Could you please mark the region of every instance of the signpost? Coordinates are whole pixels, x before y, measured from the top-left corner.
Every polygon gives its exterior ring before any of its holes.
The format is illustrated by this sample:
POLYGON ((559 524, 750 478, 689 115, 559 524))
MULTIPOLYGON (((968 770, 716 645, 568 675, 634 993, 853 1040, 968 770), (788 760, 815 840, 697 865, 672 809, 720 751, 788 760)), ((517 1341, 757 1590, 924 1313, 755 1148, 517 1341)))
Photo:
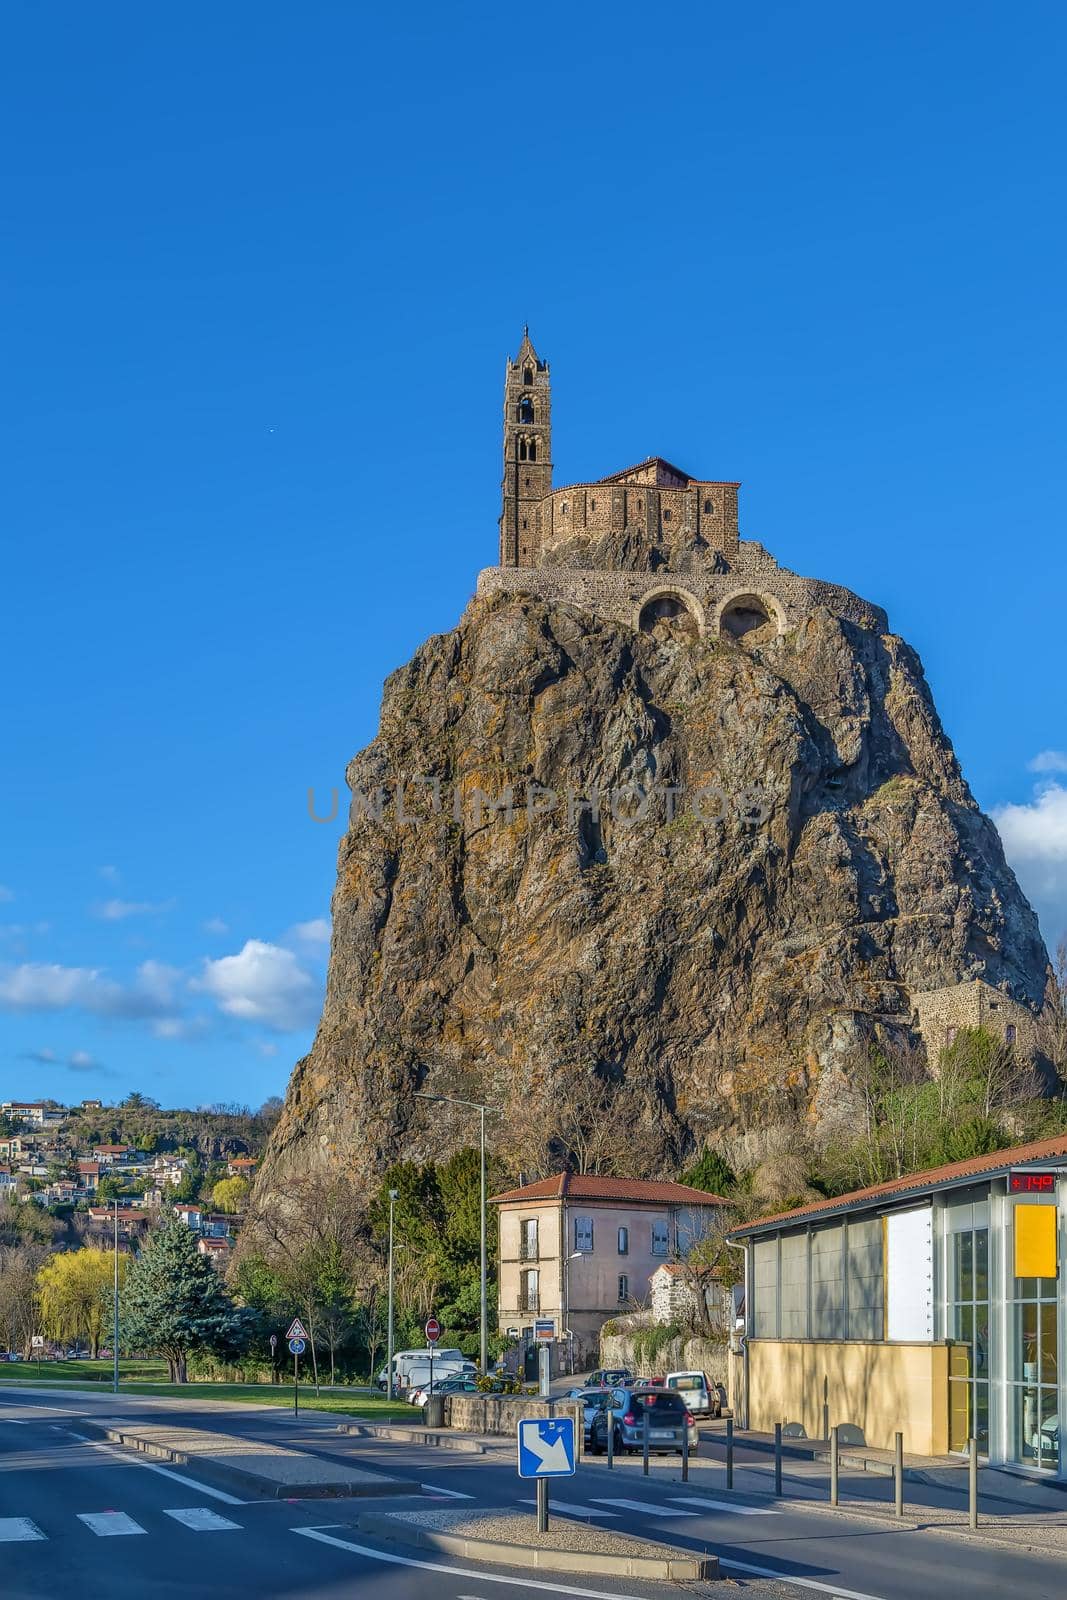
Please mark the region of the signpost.
POLYGON ((272 1375, 272 1384, 278 1383, 278 1376, 276 1358, 276 1351, 278 1340, 276 1334, 272 1333, 269 1338, 269 1344, 271 1353, 272 1375))
POLYGON ((294 1358, 294 1417, 298 1416, 299 1400, 299 1359, 306 1349, 306 1332, 299 1318, 294 1318, 287 1332, 288 1347, 294 1358))
POLYGON ((439 1321, 434 1316, 430 1316, 425 1325, 425 1334, 430 1351, 428 1396, 433 1394, 433 1357, 436 1344, 440 1338, 441 1328, 439 1321))
POLYGON ((537 1510, 538 1532, 548 1530, 548 1479, 556 1477, 572 1476, 576 1472, 574 1419, 569 1417, 522 1419, 517 1426, 518 1470, 519 1478, 531 1478, 537 1481, 537 1510))

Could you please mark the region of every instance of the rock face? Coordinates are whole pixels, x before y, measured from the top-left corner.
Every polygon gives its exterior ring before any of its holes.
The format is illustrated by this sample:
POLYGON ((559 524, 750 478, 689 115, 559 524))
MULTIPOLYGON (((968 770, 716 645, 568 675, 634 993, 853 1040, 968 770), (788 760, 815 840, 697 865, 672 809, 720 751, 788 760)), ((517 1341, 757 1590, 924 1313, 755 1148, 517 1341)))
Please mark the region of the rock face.
POLYGON ((977 809, 937 716, 916 654, 872 612, 869 627, 817 606, 781 635, 766 627, 706 639, 665 611, 648 632, 521 590, 477 597, 454 632, 432 638, 386 683, 378 738, 351 763, 352 818, 339 854, 327 996, 313 1051, 298 1064, 261 1173, 259 1192, 279 1193, 288 1174, 343 1173, 368 1184, 390 1159, 435 1157, 476 1134, 476 1116, 416 1102, 415 1090, 489 1101, 504 1109, 493 1143, 527 1171, 604 1123, 633 1127, 634 1175, 673 1169, 715 1129, 744 1131, 790 1111, 819 1120, 858 1041, 877 1033, 908 1034, 915 1024, 913 995, 980 978, 1035 1013, 1041 1006, 1049 964, 1035 918, 1007 865, 993 824, 977 809))

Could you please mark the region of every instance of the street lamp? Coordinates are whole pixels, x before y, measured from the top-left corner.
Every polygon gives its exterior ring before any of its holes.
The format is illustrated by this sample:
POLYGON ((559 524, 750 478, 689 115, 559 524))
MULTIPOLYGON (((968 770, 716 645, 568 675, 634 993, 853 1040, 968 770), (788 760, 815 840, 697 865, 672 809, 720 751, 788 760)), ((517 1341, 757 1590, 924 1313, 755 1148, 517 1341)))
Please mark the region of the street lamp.
POLYGON ((394 1207, 399 1191, 391 1188, 388 1192, 389 1206, 388 1242, 388 1300, 387 1323, 387 1399, 393 1400, 393 1355, 394 1333, 394 1207))
POLYGON ((564 1261, 563 1330, 567 1339, 569 1376, 574 1376, 574 1337, 569 1325, 570 1303, 570 1261, 581 1258, 583 1252, 575 1250, 566 1255, 564 1261))
POLYGON ((499 1113, 500 1108, 489 1105, 448 1096, 417 1091, 415 1097, 441 1103, 447 1103, 480 1111, 480 1117, 480 1362, 482 1373, 486 1374, 488 1370, 487 1283, 487 1219, 485 1113, 499 1113))
POLYGON ((118 1199, 113 1197, 114 1214, 113 1311, 113 1392, 118 1395, 119 1389, 119 1300, 118 1199))

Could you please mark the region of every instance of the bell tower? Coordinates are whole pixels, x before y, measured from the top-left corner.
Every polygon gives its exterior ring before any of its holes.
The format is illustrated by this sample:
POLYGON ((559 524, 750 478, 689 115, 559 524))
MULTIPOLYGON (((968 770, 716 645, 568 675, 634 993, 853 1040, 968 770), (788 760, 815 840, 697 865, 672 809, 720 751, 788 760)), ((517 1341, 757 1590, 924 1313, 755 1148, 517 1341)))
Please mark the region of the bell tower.
POLYGON ((504 462, 500 527, 500 566, 532 567, 538 564, 540 549, 540 503, 552 490, 551 439, 551 395, 548 363, 538 357, 526 328, 517 358, 506 363, 504 410, 504 462))

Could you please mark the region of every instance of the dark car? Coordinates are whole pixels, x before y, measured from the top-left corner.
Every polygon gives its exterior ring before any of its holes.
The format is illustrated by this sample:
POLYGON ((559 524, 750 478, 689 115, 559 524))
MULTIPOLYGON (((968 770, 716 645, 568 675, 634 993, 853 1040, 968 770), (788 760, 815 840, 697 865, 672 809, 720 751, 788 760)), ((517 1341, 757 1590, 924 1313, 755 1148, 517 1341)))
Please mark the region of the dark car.
POLYGON ((668 1388, 617 1388, 612 1391, 612 1404, 593 1414, 589 1447, 591 1454, 603 1454, 607 1448, 607 1430, 610 1423, 613 1429, 613 1450, 619 1452, 643 1450, 644 1432, 647 1419, 650 1453, 682 1453, 684 1436, 688 1434, 688 1449, 693 1452, 697 1449, 698 1435, 695 1420, 678 1391, 668 1388))
POLYGON ((633 1373, 629 1369, 621 1368, 597 1369, 590 1374, 587 1380, 586 1387, 623 1387, 632 1385, 634 1381, 633 1373))

